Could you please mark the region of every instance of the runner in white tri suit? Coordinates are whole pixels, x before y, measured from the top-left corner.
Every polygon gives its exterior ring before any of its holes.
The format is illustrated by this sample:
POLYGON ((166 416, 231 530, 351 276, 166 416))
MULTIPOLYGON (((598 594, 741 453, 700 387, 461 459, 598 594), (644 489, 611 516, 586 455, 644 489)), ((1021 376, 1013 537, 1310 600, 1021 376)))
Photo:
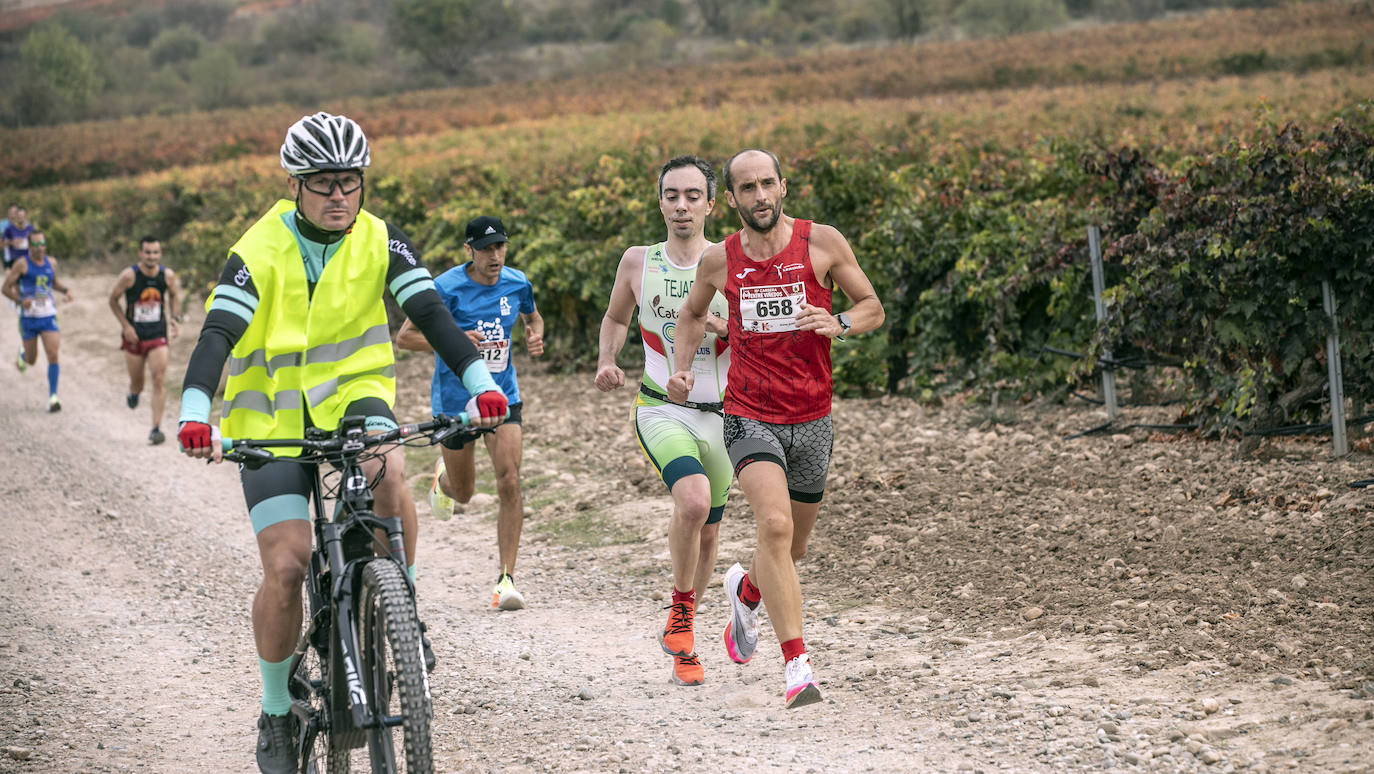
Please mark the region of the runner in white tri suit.
POLYGON ((625 385, 624 373, 614 362, 627 334, 631 314, 636 305, 645 358, 644 376, 635 402, 634 419, 637 441, 673 495, 674 509, 669 528, 669 546, 674 574, 669 620, 659 636, 664 651, 675 657, 671 680, 680 685, 698 685, 704 681, 704 670, 694 651, 693 619, 699 592, 709 586, 717 552, 718 532, 733 471, 723 441, 721 408, 730 356, 725 333, 725 299, 718 294, 710 307, 718 315, 708 319, 706 337, 697 348, 691 365, 697 381, 684 402, 668 402, 665 387, 673 365, 673 349, 679 309, 694 282, 701 253, 711 244, 703 234, 704 223, 714 204, 715 176, 709 164, 694 156, 679 156, 664 164, 659 177, 659 203, 668 231, 668 240, 654 245, 629 247, 622 257, 600 333, 596 387, 606 392, 625 385))

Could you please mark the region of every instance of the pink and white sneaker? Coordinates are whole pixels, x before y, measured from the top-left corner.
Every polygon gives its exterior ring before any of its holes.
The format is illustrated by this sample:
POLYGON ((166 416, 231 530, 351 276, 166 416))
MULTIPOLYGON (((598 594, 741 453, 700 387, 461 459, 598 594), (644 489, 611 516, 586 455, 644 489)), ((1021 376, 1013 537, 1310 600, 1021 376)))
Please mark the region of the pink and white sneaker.
POLYGON ((796 708, 818 702, 823 698, 818 685, 813 676, 811 668, 809 654, 804 653, 787 662, 785 666, 786 689, 785 693, 786 705, 789 709, 796 708))

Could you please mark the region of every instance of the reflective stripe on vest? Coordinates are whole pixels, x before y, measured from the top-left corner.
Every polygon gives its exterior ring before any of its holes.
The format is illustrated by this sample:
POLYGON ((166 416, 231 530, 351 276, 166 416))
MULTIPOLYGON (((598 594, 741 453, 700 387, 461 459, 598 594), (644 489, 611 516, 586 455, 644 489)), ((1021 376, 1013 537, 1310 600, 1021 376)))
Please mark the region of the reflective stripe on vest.
POLYGON ((238 409, 245 409, 264 414, 275 414, 281 411, 293 410, 298 411, 302 408, 301 393, 295 390, 279 392, 272 396, 259 392, 247 390, 237 392, 232 400, 226 401, 225 407, 226 414, 238 409))
POLYGON ((331 396, 336 394, 341 386, 356 379, 378 376, 394 380, 395 370, 393 364, 366 372, 342 375, 328 380, 307 390, 310 407, 314 409, 331 396))

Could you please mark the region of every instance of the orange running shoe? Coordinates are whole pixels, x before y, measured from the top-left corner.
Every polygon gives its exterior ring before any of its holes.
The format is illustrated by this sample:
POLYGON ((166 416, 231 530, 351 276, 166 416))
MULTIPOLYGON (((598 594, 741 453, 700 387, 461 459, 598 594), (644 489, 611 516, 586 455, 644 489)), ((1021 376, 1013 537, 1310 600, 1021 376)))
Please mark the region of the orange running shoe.
POLYGON ((686 658, 694 655, 694 640, 692 627, 694 611, 694 602, 675 602, 669 606, 670 613, 667 624, 663 630, 659 632, 659 641, 664 651, 670 655, 686 658))
POLYGON ((674 656, 674 662, 670 681, 676 685, 690 686, 701 685, 704 681, 704 669, 695 653, 687 656, 674 656))

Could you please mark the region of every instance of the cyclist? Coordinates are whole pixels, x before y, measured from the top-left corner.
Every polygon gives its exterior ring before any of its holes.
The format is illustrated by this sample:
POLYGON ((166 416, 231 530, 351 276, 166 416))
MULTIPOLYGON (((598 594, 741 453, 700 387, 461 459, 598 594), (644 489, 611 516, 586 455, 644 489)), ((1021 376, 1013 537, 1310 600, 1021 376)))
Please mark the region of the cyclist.
MULTIPOLYGON (((309 425, 332 431, 345 415, 366 415, 368 428, 394 429, 394 363, 383 293, 391 295, 475 396, 467 408, 478 426, 492 426, 506 414, 506 399, 490 377, 474 346, 458 329, 434 289, 433 280, 404 233, 362 208, 365 172, 371 160, 363 129, 348 117, 320 112, 300 119, 288 129, 280 153, 290 199, 280 200, 235 243, 207 306, 207 317, 185 374, 178 440, 186 455, 219 459, 209 424, 211 400, 227 360, 228 373, 220 428, 227 437, 298 438, 309 425)), ((307 502, 315 472, 285 460, 239 473, 260 552, 263 576, 252 605, 252 620, 262 682, 257 761, 263 773, 296 772, 295 721, 291 713, 286 674, 302 621, 301 590, 313 541, 307 502)), ((401 518, 407 559, 414 562, 417 526, 415 508, 407 489, 403 449, 394 448, 368 466, 379 516, 401 518)))
MULTIPOLYGON (((728 654, 738 664, 749 661, 757 643, 757 605, 764 600, 784 655, 786 704, 790 709, 822 700, 802 638, 801 590, 794 563, 804 554, 819 512, 832 446, 831 406, 833 394, 830 352, 832 339, 877 328, 885 318, 882 305, 846 239, 833 227, 783 215, 786 186, 776 155, 762 150, 743 150, 731 157, 722 168, 728 201, 738 214, 743 228, 707 250, 679 318, 678 335, 682 342, 699 342, 716 291, 728 298, 732 367, 724 399, 726 444, 741 487, 755 514, 757 546, 749 573, 736 564, 725 575, 725 587, 733 611, 724 636, 728 654), (837 285, 853 303, 848 313, 831 314, 831 297, 837 285)), ((678 348, 667 392, 675 399, 685 399, 694 382, 692 349, 678 348)))
MULTIPOLYGON (((544 321, 537 310, 530 281, 524 273, 505 265, 509 238, 501 220, 491 216, 477 216, 466 225, 464 250, 468 261, 441 274, 435 281, 438 293, 460 327, 482 353, 486 367, 509 400, 509 418, 485 435, 485 445, 493 465, 499 500, 497 532, 499 571, 489 607, 495 610, 515 610, 524 608, 524 597, 515 587, 513 576, 523 523, 523 506, 519 476, 522 448, 522 404, 511 354, 512 336, 517 319, 525 326, 525 344, 531 357, 543 354, 544 321)), ((444 440, 428 498, 435 517, 445 520, 452 515, 454 498, 464 504, 472 498, 475 486, 475 442, 479 432, 461 432, 444 440)), ((452 415, 471 398, 465 386, 443 362, 437 357, 431 387, 432 412, 452 415)), ((397 335, 397 346, 422 352, 433 348, 408 320, 397 335)))
POLYGON ((69 303, 72 299, 71 289, 57 279, 56 260, 46 254, 46 237, 42 232, 34 231, 28 235, 24 258, 16 260, 7 273, 2 292, 19 306, 21 345, 16 365, 21 374, 37 361, 37 342, 41 339, 48 364, 47 377, 49 392, 47 410, 50 414, 61 410, 61 404, 57 394, 60 368, 58 360, 60 337, 53 291, 62 292, 69 303))
POLYGON ((614 361, 627 333, 636 304, 645 357, 644 376, 635 401, 634 422, 637 440, 673 496, 673 512, 667 530, 673 576, 669 621, 660 634, 661 647, 675 658, 670 680, 678 685, 700 685, 705 672, 694 650, 693 619, 699 596, 709 584, 716 557, 719 527, 733 473, 722 435, 721 398, 725 388, 730 356, 726 338, 725 299, 716 293, 705 321, 708 334, 693 356, 692 367, 698 377, 686 401, 670 402, 664 392, 673 359, 675 329, 679 308, 694 280, 702 252, 712 244, 702 232, 714 204, 716 181, 711 165, 693 155, 674 157, 663 166, 659 175, 659 203, 667 231, 667 240, 654 245, 629 247, 621 258, 600 333, 596 385, 602 392, 617 389, 625 385, 625 375, 614 361))
POLYGON ((161 264, 162 249, 160 240, 153 236, 144 236, 140 241, 138 263, 123 269, 117 278, 109 298, 109 305, 122 328, 120 346, 124 353, 130 384, 125 403, 131 410, 137 407, 146 371, 151 380, 150 402, 152 425, 148 438, 150 444, 162 444, 166 437, 160 428, 165 406, 165 374, 168 362, 168 334, 179 335, 179 319, 175 314, 180 293, 175 273, 161 264))

